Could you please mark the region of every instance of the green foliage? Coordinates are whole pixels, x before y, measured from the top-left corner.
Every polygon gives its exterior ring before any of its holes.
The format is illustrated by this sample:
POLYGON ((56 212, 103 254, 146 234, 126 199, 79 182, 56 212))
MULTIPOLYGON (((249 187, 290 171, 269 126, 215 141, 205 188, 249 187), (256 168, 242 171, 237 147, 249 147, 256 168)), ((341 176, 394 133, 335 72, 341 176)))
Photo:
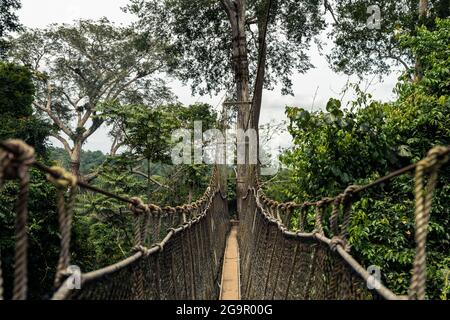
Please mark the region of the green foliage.
MULTIPOLYGON (((29 210, 28 225, 29 251, 29 298, 34 299, 39 299, 52 292, 52 286, 58 258, 59 250, 58 224, 56 210, 55 188, 47 182, 45 175, 33 169, 31 173, 31 179, 28 210, 29 210)), ((10 297, 12 290, 15 237, 14 239, 15 212, 14 208, 17 197, 18 189, 18 184, 15 182, 8 182, 0 193, 0 248, 2 256, 2 264, 6 297, 10 297)))
MULTIPOLYGON (((208 183, 211 169, 205 165, 191 165, 174 166, 169 163, 172 144, 171 137, 173 130, 181 128, 194 129, 194 121, 203 120, 203 130, 211 129, 215 123, 217 115, 208 104, 197 104, 187 107, 180 104, 173 105, 164 105, 151 108, 143 105, 112 106, 103 105, 102 113, 111 125, 116 125, 123 131, 125 151, 121 154, 103 161, 101 173, 94 183, 98 187, 128 198, 138 197, 161 206, 186 203, 191 196, 193 201, 202 194, 208 183), (150 172, 145 171, 150 164, 150 172), (147 178, 148 172, 152 181, 147 178)), ((128 256, 133 245, 132 216, 124 204, 98 194, 83 193, 78 196, 74 225, 74 262, 84 271, 94 270, 116 262, 128 256)), ((87 157, 90 153, 82 153, 82 162, 86 166, 92 164, 87 157)), ((52 154, 56 158, 61 156, 62 151, 54 150, 52 154)), ((91 159, 96 160, 93 153, 91 159)))
POLYGON ((0 140, 5 140, 11 138, 18 138, 23 140, 34 147, 40 155, 45 152, 45 141, 50 131, 47 123, 34 115, 31 105, 33 101, 33 96, 35 92, 31 73, 27 68, 8 63, 0 62, 0 113, 2 116, 2 122, 0 126, 0 140))
POLYGON ((427 19, 419 19, 419 0, 390 0, 342 0, 334 2, 334 9, 337 22, 334 26, 330 35, 336 45, 329 57, 333 69, 350 74, 379 73, 389 73, 393 65, 402 65, 407 68, 413 67, 416 57, 410 49, 405 50, 396 36, 399 33, 415 34, 417 26, 424 24, 430 28, 435 28, 434 21, 436 17, 445 18, 450 16, 450 5, 448 0, 428 0, 429 12, 427 19), (367 11, 371 5, 378 5, 381 11, 381 22, 380 29, 367 28, 366 24, 370 15, 367 11))
POLYGON ((294 139, 295 148, 284 155, 282 159, 285 163, 293 166, 295 182, 303 192, 297 196, 317 199, 328 193, 335 193, 340 191, 353 181, 376 175, 380 176, 387 172, 389 168, 401 166, 400 155, 395 153, 389 137, 382 133, 382 127, 385 123, 384 110, 390 106, 374 102, 361 109, 353 109, 343 112, 340 101, 331 99, 326 107, 327 112, 310 113, 306 110, 295 108, 288 108, 287 114, 291 121, 289 130, 294 139))
MULTIPOLYGON (((411 82, 407 73, 397 85, 398 100, 389 104, 371 101, 371 97, 358 91, 358 99, 351 104, 348 110, 343 109, 339 100, 331 99, 326 107, 326 111, 311 113, 299 108, 288 108, 287 114, 290 120, 289 130, 294 139, 295 147, 283 155, 282 160, 293 172, 285 196, 298 201, 315 200, 340 193, 350 184, 364 184, 423 158, 429 149, 438 145, 450 145, 450 131, 449 49, 450 19, 436 21, 436 30, 431 31, 421 27, 415 36, 403 36, 401 40, 403 45, 419 56, 423 62, 424 76, 421 81, 411 82)), ((414 239, 414 208, 413 175, 404 175, 387 184, 367 192, 353 205, 353 215, 348 237, 354 254, 365 266, 378 265, 382 270, 385 283, 398 294, 407 294, 415 246, 414 239)), ((444 183, 450 179, 450 166, 441 169, 438 187, 435 193, 429 229, 428 244, 428 279, 427 296, 433 299, 446 296, 448 289, 448 279, 444 275, 449 266, 450 238, 450 187, 444 183)), ((279 188, 271 187, 268 191, 279 192, 279 188)))
POLYGON ((31 116, 32 112, 32 108, 33 96, 35 92, 34 86, 32 82, 32 73, 27 68, 9 63, 0 62, 0 111, 1 115, 14 116, 18 118, 31 116))
MULTIPOLYGON (((131 247, 133 246, 132 216, 125 204, 98 194, 86 193, 82 193, 77 198, 77 206, 75 211, 74 226, 74 231, 75 235, 74 242, 74 263, 78 264, 84 272, 94 270, 117 262, 129 256, 131 247)), ((145 181, 137 178, 128 172, 119 173, 113 165, 108 165, 105 169, 100 177, 95 181, 95 186, 114 193, 121 196, 130 198, 144 194, 145 186, 145 181)))
MULTIPOLYGON (((106 161, 107 157, 100 151, 91 151, 82 151, 81 156, 81 161, 80 172, 83 176, 93 171, 106 161)), ((71 168, 70 167, 70 157, 64 149, 52 147, 49 150, 50 155, 49 156, 50 159, 56 162, 61 166, 67 169, 71 168)))
POLYGON ((103 116, 107 118, 111 118, 120 123, 124 131, 125 143, 128 147, 130 152, 133 154, 155 162, 167 162, 170 160, 171 140, 172 132, 180 127, 180 123, 173 113, 173 106, 162 106, 153 108, 143 105, 126 105, 122 106, 115 106, 106 110, 103 116))
MULTIPOLYGON (((28 236, 29 240, 29 265, 34 267, 29 268, 29 297, 33 299, 41 298, 52 291, 53 280, 58 256, 59 241, 56 209, 55 190, 46 180, 45 175, 32 168, 29 198, 28 236)), ((48 123, 33 114, 31 105, 33 101, 34 87, 31 78, 31 73, 27 68, 7 63, 0 62, 0 112, 2 116, 0 126, 0 141, 15 138, 21 139, 35 148, 37 157, 39 161, 47 162, 47 138, 50 131, 48 123)), ((14 249, 15 241, 14 237, 15 215, 14 207, 18 190, 18 182, 8 182, 0 192, 0 248, 5 281, 5 293, 8 298, 12 290, 14 255, 14 249)))
POLYGON ((5 54, 5 50, 8 48, 9 44, 4 38, 9 32, 20 31, 21 27, 20 22, 19 24, 18 18, 14 11, 15 11, 21 8, 20 0, 2 0, 0 3, 0 58, 4 58, 5 54))

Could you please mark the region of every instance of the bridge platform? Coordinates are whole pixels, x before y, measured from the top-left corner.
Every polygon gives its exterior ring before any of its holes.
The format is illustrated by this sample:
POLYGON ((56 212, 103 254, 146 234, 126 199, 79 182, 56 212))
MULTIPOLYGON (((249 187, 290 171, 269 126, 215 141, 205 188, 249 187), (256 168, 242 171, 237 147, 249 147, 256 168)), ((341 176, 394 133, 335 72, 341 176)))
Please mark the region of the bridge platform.
POLYGON ((237 235, 238 235, 238 222, 232 222, 232 227, 227 240, 223 264, 221 285, 220 300, 240 300, 240 270, 239 251, 237 235))

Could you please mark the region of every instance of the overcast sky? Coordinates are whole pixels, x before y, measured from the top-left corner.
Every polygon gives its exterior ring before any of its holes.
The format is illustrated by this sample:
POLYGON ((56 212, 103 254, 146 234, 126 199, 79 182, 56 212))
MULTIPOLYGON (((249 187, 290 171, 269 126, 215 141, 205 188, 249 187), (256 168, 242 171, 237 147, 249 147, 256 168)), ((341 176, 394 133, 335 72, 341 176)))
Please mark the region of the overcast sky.
MULTIPOLYGON (((324 56, 320 55, 314 47, 310 54, 312 63, 315 67, 306 74, 294 76, 293 80, 295 96, 282 96, 279 87, 272 92, 265 92, 263 102, 261 124, 285 120, 285 106, 300 106, 306 108, 312 108, 315 95, 314 109, 322 108, 330 97, 340 98, 342 89, 348 80, 347 76, 337 74, 331 71, 324 56)), ((119 23, 128 24, 134 20, 133 16, 125 13, 120 9, 130 1, 128 0, 22 0, 22 8, 19 12, 20 22, 27 27, 42 28, 52 23, 68 23, 81 18, 97 19, 106 16, 109 20, 119 23)), ((186 105, 197 102, 207 102, 217 107, 224 95, 209 97, 192 96, 189 88, 176 81, 171 83, 174 92, 182 103, 186 105)), ((386 101, 393 98, 392 90, 396 82, 397 74, 384 78, 381 83, 375 78, 375 83, 371 85, 368 91, 373 94, 375 98, 386 101)), ((84 147, 89 150, 100 150, 104 152, 109 152, 110 144, 105 127, 91 137, 84 147)), ((278 136, 273 146, 287 147, 290 143, 290 138, 288 134, 278 136)))

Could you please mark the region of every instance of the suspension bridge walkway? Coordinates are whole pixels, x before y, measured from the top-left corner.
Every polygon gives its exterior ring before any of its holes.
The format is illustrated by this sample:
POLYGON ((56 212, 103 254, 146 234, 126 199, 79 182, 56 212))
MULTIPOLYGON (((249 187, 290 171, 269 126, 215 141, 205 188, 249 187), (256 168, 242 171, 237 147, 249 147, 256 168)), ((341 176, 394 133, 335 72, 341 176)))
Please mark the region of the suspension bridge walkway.
MULTIPOLYGON (((449 161, 450 147, 433 148, 424 159, 365 186, 350 186, 340 195, 313 203, 281 203, 267 198, 259 181, 250 187, 244 200, 239 224, 231 224, 228 212, 228 201, 222 181, 225 177, 225 168, 214 167, 210 183, 203 196, 195 203, 174 207, 162 207, 145 203, 138 198, 127 199, 84 183, 60 168, 49 168, 35 161, 33 149, 21 141, 12 140, 0 143, 0 187, 8 180, 19 180, 19 189, 16 210, 16 243, 14 273, 13 300, 27 299, 27 208, 30 178, 29 171, 32 166, 48 174, 48 179, 58 187, 58 209, 61 238, 60 257, 56 270, 54 300, 158 300, 269 299, 292 300, 321 299, 426 299, 426 240, 433 193, 438 177, 439 169, 449 161), (397 295, 375 279, 352 255, 348 240, 348 230, 352 215, 352 207, 360 194, 415 170, 415 231, 416 250, 408 296, 397 295), (80 289, 72 289, 74 280, 70 272, 70 247, 72 215, 76 192, 80 188, 101 194, 124 203, 134 218, 134 247, 128 258, 113 265, 81 275, 80 289), (307 230, 310 218, 314 218, 314 230, 307 230)), ((3 283, 0 266, 0 299, 3 299, 3 283)))

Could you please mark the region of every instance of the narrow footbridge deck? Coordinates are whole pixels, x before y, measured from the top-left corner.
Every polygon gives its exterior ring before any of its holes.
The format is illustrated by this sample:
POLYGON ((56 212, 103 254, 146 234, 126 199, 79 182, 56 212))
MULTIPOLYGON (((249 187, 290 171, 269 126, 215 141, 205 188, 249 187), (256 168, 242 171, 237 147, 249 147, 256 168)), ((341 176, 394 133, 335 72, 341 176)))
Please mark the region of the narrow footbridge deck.
POLYGON ((227 243, 225 252, 224 259, 222 274, 221 289, 220 296, 220 300, 240 300, 240 269, 239 250, 237 237, 238 233, 238 228, 237 224, 233 223, 230 233, 227 239, 227 243))

